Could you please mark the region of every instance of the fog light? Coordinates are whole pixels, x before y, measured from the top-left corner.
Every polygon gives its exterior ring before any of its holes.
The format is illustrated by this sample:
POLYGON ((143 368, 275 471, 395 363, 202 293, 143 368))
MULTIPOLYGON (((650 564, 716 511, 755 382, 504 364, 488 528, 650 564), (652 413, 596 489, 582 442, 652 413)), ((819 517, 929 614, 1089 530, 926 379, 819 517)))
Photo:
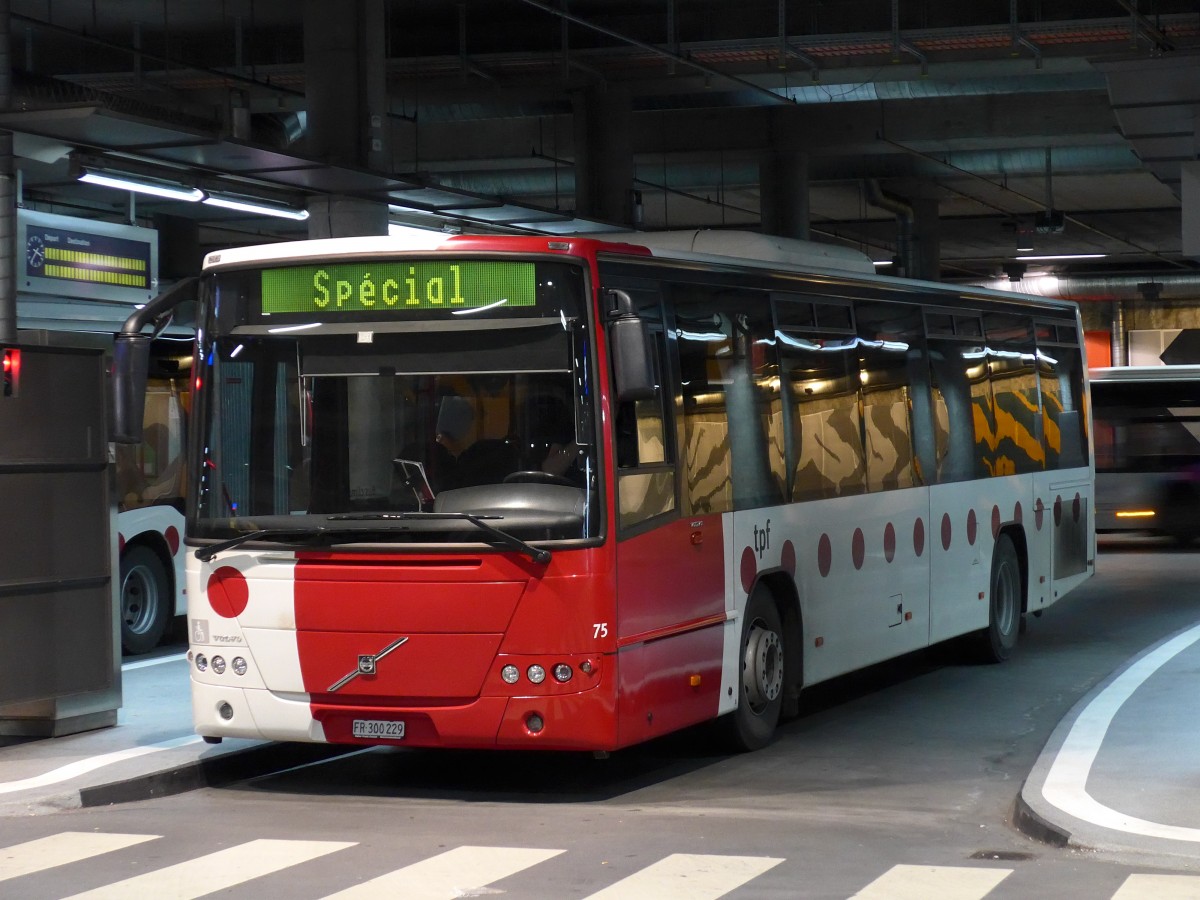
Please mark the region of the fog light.
POLYGON ((203 654, 197 654, 195 658, 195 664, 198 670, 202 672, 206 671, 208 667, 208 658, 203 654))
POLYGON ((530 681, 535 684, 539 684, 543 682, 546 676, 545 669, 539 665, 532 665, 527 670, 527 676, 530 681))
POLYGON ((224 720, 228 721, 232 719, 234 715, 234 711, 232 707, 228 702, 223 701, 218 705, 217 709, 219 716, 224 720))
POLYGON ((235 657, 232 661, 232 668, 235 674, 239 676, 245 675, 248 669, 248 665, 245 659, 241 657, 235 657))
POLYGON ((501 674, 503 681, 510 685, 516 683, 519 679, 519 669, 515 666, 510 664, 503 667, 501 674))
POLYGON ((525 722, 527 729, 530 733, 537 734, 544 728, 544 721, 541 715, 537 713, 529 713, 526 717, 525 722))
POLYGON ((586 675, 590 675, 595 671, 594 666, 591 660, 585 660, 580 666, 582 672, 586 675))
POLYGON ((223 674, 226 668, 226 663, 223 657, 219 656, 214 656, 211 661, 213 671, 218 675, 223 674))
POLYGON ((557 682, 564 683, 572 678, 573 672, 570 666, 564 663, 556 664, 553 670, 553 675, 557 682))

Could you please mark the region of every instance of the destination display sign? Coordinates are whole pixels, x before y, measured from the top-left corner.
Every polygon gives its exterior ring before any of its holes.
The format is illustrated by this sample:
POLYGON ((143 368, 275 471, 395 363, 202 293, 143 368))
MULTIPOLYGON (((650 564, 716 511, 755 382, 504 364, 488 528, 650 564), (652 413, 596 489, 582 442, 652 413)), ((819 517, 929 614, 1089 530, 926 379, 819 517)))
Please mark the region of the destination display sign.
POLYGON ((341 263, 270 268, 261 272, 261 312, 266 315, 281 313, 315 313, 328 314, 373 313, 386 316, 441 310, 482 310, 493 307, 531 307, 536 305, 536 284, 535 263, 460 259, 341 263))

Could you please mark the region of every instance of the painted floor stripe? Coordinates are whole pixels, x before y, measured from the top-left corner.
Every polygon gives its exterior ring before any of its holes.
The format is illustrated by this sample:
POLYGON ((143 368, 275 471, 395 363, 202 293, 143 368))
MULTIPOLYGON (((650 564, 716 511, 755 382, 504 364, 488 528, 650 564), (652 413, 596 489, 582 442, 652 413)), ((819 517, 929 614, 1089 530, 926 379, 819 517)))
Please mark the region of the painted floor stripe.
POLYGON ((109 765, 153 753, 185 746, 199 742, 203 739, 195 734, 144 746, 130 748, 80 760, 57 768, 41 775, 15 781, 0 783, 0 795, 59 783, 109 765))
POLYGON ((64 900, 126 900, 143 897, 158 900, 192 900, 354 845, 346 842, 259 839, 72 896, 64 900))
POLYGON ((1200 877, 1179 875, 1135 875, 1130 876, 1113 896, 1111 900, 1200 900, 1200 877))
POLYGON ((402 897, 406 900, 449 900, 470 896, 493 882, 509 876, 565 852, 555 849, 462 846, 416 863, 331 895, 323 900, 377 900, 382 897, 402 897))
POLYGON ((1077 717, 1061 747, 1055 755, 1041 791, 1045 800, 1063 812, 1087 822, 1127 833, 1200 843, 1200 829, 1156 823, 1123 814, 1100 803, 1087 793, 1086 784, 1090 771, 1114 717, 1138 687, 1176 656, 1200 640, 1200 625, 1196 625, 1164 643, 1132 664, 1096 696, 1077 717))
POLYGON ((586 900, 644 900, 649 897, 658 900, 716 900, 784 861, 780 858, 710 855, 673 854, 589 896, 586 900))
POLYGON ((159 835, 76 832, 64 832, 0 849, 0 881, 34 873, 83 860, 157 839, 159 835))
POLYGON ((958 867, 897 865, 853 896, 852 900, 981 900, 1014 870, 1005 868, 958 867))

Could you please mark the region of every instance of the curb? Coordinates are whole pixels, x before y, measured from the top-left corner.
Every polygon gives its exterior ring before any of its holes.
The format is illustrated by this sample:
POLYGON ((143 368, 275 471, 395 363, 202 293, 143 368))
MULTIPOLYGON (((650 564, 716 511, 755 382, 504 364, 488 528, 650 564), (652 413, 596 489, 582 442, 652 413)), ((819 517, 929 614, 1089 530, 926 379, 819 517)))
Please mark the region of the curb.
POLYGON ((357 746, 343 745, 267 743, 141 775, 120 781, 83 788, 78 791, 79 809, 133 802, 175 795, 206 787, 224 787, 234 783, 289 769, 322 762, 361 749, 357 746))

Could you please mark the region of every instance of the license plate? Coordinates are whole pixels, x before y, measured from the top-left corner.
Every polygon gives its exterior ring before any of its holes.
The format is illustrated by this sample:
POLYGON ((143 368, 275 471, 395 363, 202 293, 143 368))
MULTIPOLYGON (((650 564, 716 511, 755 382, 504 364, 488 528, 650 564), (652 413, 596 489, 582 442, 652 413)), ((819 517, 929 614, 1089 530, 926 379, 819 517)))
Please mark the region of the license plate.
POLYGON ((355 719, 352 724, 352 736, 359 738, 371 738, 402 739, 405 734, 405 723, 401 721, 379 720, 363 720, 355 719))

